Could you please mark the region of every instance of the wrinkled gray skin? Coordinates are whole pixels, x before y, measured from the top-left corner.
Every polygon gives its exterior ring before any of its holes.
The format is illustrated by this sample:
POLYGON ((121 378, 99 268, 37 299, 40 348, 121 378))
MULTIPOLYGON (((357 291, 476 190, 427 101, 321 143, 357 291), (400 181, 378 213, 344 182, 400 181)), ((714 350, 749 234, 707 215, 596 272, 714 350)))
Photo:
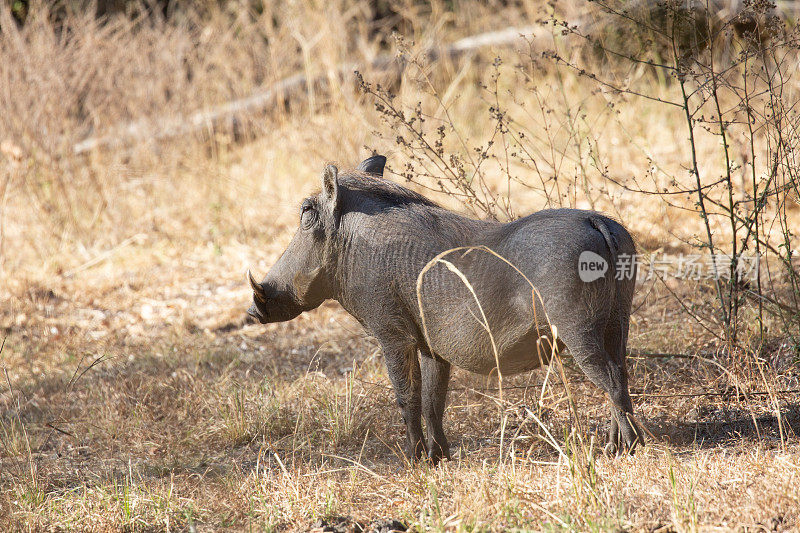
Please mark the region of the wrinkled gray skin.
POLYGON ((625 360, 630 310, 636 276, 615 280, 613 267, 619 254, 635 254, 635 246, 628 232, 618 223, 595 212, 569 209, 544 210, 510 223, 469 219, 444 209, 420 195, 382 178, 385 157, 374 156, 361 163, 356 171, 340 174, 334 165, 324 168, 321 193, 307 198, 301 204, 300 225, 289 246, 259 285, 250 275, 255 300, 248 313, 263 323, 287 321, 331 298, 340 302, 380 343, 407 429, 406 453, 413 461, 426 454, 434 463, 450 455, 442 424, 451 364, 483 375, 497 370, 496 359, 503 375, 527 371, 546 363, 551 352, 552 332, 547 318, 557 331, 556 351, 566 347, 591 381, 611 397, 611 419, 607 452, 631 451, 642 440, 642 432, 626 414, 633 414, 625 360), (535 309, 531 286, 514 268, 484 250, 458 251, 444 257, 469 279, 485 314, 497 348, 497 358, 489 335, 480 322, 481 310, 464 282, 443 264, 436 264, 424 275, 420 293, 427 332, 425 337, 417 297, 417 276, 438 253, 461 246, 486 246, 516 266, 538 290, 535 309), (585 284, 578 276, 578 256, 585 249, 600 255, 612 266, 602 278, 585 284), (424 415, 428 434, 426 440, 420 422, 424 415))

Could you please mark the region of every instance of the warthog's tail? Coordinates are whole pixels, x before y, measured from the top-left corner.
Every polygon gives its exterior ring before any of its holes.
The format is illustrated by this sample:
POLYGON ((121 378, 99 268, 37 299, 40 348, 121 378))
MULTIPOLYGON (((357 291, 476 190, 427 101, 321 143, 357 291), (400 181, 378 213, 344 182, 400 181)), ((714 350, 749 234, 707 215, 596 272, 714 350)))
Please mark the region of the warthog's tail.
POLYGON ((616 267, 618 256, 619 246, 615 237, 611 233, 608 227, 602 217, 591 215, 589 217, 589 221, 592 226, 601 233, 609 249, 611 256, 610 272, 612 276, 612 279, 616 279, 616 267))

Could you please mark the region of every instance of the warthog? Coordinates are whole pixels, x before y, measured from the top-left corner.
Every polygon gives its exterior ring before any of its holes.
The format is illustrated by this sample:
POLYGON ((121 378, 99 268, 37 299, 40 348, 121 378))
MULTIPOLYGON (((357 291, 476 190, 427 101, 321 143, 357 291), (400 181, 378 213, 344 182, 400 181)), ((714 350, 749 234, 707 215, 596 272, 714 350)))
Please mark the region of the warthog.
POLYGON ((590 380, 608 394, 612 409, 607 451, 631 450, 644 439, 633 419, 626 364, 626 348, 636 263, 628 273, 614 266, 623 254, 632 259, 636 250, 632 238, 622 225, 596 212, 570 209, 544 210, 509 223, 470 219, 445 209, 421 195, 382 178, 386 158, 376 155, 362 162, 355 171, 341 173, 331 164, 323 170, 321 192, 302 200, 299 227, 289 245, 260 284, 247 272, 255 297, 248 313, 263 323, 287 321, 331 298, 337 301, 379 341, 406 426, 408 457, 415 461, 426 454, 434 463, 450 454, 442 425, 451 364, 485 375, 495 371, 505 375, 531 370, 548 361, 548 356, 566 347, 590 380), (429 438, 423 436, 420 416, 424 415, 429 438), (584 272, 578 265, 588 257, 590 261, 584 272))

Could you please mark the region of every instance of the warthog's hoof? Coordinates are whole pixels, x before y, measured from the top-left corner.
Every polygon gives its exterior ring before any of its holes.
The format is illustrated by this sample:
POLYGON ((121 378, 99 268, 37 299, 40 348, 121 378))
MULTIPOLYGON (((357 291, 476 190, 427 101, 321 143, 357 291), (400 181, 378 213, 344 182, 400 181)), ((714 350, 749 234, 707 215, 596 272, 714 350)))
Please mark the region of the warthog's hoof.
POLYGON ((603 450, 605 455, 609 457, 613 457, 623 455, 634 455, 636 447, 641 444, 644 445, 643 441, 639 440, 636 440, 629 444, 627 443, 621 446, 617 443, 611 441, 607 442, 603 450))
POLYGON ((633 455, 638 445, 644 445, 644 433, 628 413, 620 413, 619 417, 612 415, 609 431, 607 443, 604 448, 604 453, 608 456, 616 456, 624 454, 633 455))
POLYGON ((437 466, 444 460, 451 460, 449 453, 444 455, 441 454, 429 453, 427 459, 433 466, 437 466))
POLYGON ((427 460, 428 455, 428 451, 427 447, 423 441, 419 441, 414 444, 407 442, 403 449, 403 452, 407 460, 411 463, 416 463, 422 460, 427 460))
POLYGON ((632 455, 636 452, 634 447, 620 447, 617 443, 609 441, 606 444, 603 450, 604 454, 608 457, 617 457, 621 455, 632 455))
POLYGON ((410 463, 415 463, 426 462, 436 467, 443 460, 450 460, 451 458, 448 445, 443 448, 439 444, 433 443, 429 446, 419 441, 415 446, 406 443, 404 450, 404 455, 410 463))
POLYGON ((446 442, 443 446, 434 441, 429 444, 428 451, 428 460, 435 466, 439 464, 443 460, 451 460, 451 456, 449 450, 449 446, 446 442))

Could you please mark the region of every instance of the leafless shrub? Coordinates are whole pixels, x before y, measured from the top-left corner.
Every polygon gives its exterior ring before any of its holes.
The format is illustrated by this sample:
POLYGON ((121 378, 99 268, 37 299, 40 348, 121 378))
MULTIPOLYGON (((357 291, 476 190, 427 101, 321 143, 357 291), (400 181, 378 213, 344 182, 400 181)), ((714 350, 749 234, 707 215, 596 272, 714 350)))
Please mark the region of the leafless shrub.
MULTIPOLYGON (((706 6, 667 1, 656 4, 663 23, 654 26, 637 13, 623 9, 618 3, 598 2, 599 7, 627 28, 644 29, 665 46, 649 47, 633 52, 581 34, 597 48, 607 51, 620 61, 651 66, 676 85, 675 97, 664 98, 663 106, 677 106, 684 114, 691 156, 687 176, 673 176, 673 185, 659 190, 666 202, 676 193, 690 193, 696 198, 695 213, 703 220, 706 235, 697 246, 708 251, 714 262, 718 314, 713 317, 730 349, 739 344, 741 330, 740 311, 748 299, 758 307, 758 343, 764 343, 764 312, 770 312, 781 319, 784 334, 798 347, 798 273, 793 235, 789 222, 789 213, 797 208, 798 180, 795 162, 797 139, 795 102, 799 83, 793 77, 797 66, 800 34, 777 17, 770 2, 746 2, 739 11, 729 11, 726 17, 706 6), (716 156, 724 162, 720 174, 710 176, 697 144, 701 135, 718 138, 716 156), (743 254, 756 253, 763 269, 753 284, 742 278, 739 262, 743 254), (686 39, 685 25, 691 26, 692 39, 686 39)), ((598 74, 578 71, 606 87, 647 98, 655 98, 647 89, 624 88, 598 74)), ((554 60, 579 68, 569 60, 554 53, 554 60)))
POLYGON ((475 215, 506 220, 516 218, 513 195, 537 194, 543 207, 567 205, 591 207, 617 190, 659 200, 665 206, 694 214, 703 231, 684 242, 709 255, 716 301, 711 312, 696 310, 689 313, 720 340, 729 354, 741 349, 761 351, 767 341, 767 322, 773 325, 770 333, 788 340, 797 352, 800 341, 800 287, 793 221, 797 213, 799 187, 796 158, 798 140, 796 104, 800 91, 796 73, 800 33, 767 2, 744 2, 735 9, 722 10, 715 4, 669 1, 653 3, 593 2, 596 23, 571 24, 552 15, 545 25, 553 30, 555 45, 552 50, 519 50, 509 59, 494 58, 482 88, 484 106, 473 113, 483 114, 484 136, 472 142, 450 110, 451 103, 431 77, 429 65, 413 54, 413 45, 399 41, 400 54, 409 62, 408 77, 424 90, 426 100, 409 105, 388 88, 361 80, 361 89, 373 97, 376 109, 395 136, 395 143, 407 159, 398 174, 409 182, 457 200, 475 215), (676 139, 676 148, 689 155, 681 167, 647 154, 649 185, 638 177, 628 180, 609 173, 600 123, 615 122, 625 129, 619 110, 643 102, 664 114, 662 121, 682 121, 687 139, 676 139), (742 257, 756 255, 760 268, 757 277, 748 280, 742 274, 742 257), (586 88, 586 101, 571 101, 557 93, 577 84, 586 88), (549 89, 536 82, 545 73, 557 81, 549 89))

